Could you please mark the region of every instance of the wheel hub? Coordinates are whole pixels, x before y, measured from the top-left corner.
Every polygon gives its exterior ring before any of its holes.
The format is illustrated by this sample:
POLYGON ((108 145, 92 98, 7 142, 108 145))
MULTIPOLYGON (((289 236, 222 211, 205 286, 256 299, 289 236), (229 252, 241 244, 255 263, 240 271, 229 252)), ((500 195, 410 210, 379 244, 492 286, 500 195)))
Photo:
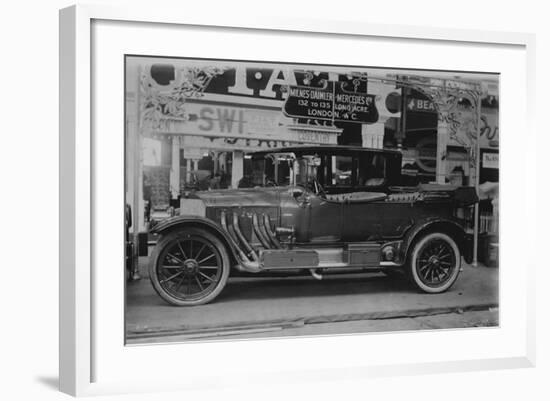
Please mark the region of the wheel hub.
POLYGON ((432 255, 429 259, 428 262, 435 266, 439 266, 440 265, 440 261, 438 257, 436 255, 432 255))
POLYGON ((193 259, 188 259, 184 261, 183 266, 183 267, 185 274, 191 275, 195 275, 197 273, 199 265, 197 261, 193 259))

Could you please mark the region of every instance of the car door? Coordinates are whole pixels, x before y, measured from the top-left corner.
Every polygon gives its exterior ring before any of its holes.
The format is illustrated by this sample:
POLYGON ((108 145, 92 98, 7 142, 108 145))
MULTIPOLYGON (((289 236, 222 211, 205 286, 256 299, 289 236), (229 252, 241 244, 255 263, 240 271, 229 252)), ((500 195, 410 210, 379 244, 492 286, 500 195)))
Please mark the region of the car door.
MULTIPOLYGON (((386 206, 383 200, 365 200, 356 202, 347 202, 342 205, 343 225, 342 240, 348 242, 360 242, 379 238, 384 234, 383 221, 385 220, 386 206)), ((377 197, 373 195, 373 199, 377 197)))
POLYGON ((308 233, 309 241, 315 243, 339 242, 342 238, 343 214, 342 216, 343 204, 337 201, 330 201, 320 195, 309 192, 308 219, 308 233))
POLYGON ((322 155, 321 162, 316 175, 317 181, 317 185, 321 185, 317 191, 313 188, 309 188, 308 229, 308 235, 310 242, 321 243, 334 242, 338 242, 342 240, 343 227, 344 223, 343 218, 343 203, 338 194, 349 192, 352 188, 352 169, 353 157, 348 154, 337 154, 327 153, 322 155))
POLYGON ((341 239, 342 222, 342 205, 337 202, 328 202, 320 196, 315 194, 315 191, 307 189, 302 186, 292 186, 282 192, 281 201, 281 227, 293 228, 295 237, 297 243, 324 243, 338 241, 341 239))

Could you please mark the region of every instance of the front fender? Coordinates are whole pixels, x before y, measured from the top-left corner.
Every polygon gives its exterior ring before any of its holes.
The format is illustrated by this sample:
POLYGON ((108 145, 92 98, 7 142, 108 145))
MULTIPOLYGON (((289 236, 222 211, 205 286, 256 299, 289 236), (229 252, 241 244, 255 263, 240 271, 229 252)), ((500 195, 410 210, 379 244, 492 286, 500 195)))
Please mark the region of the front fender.
POLYGON ((232 242, 227 232, 225 232, 221 226, 215 222, 205 217, 193 215, 181 215, 179 216, 175 216, 164 220, 150 229, 150 232, 154 234, 162 234, 168 231, 176 230, 180 227, 199 227, 207 230, 218 237, 226 245, 226 249, 229 251, 233 261, 238 260, 234 247, 232 246, 232 242))
POLYGON ((221 227, 219 226, 213 221, 204 217, 195 215, 179 215, 165 219, 164 219, 150 229, 150 233, 156 234, 160 234, 165 231, 176 226, 187 223, 201 223, 205 224, 209 227, 214 228, 221 230, 221 227))

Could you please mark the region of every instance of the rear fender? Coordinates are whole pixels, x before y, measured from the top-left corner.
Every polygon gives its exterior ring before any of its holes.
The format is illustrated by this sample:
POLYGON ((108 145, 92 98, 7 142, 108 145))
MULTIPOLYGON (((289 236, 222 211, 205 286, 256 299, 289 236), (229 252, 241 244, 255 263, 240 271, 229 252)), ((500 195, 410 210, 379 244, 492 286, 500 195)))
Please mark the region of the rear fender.
POLYGON ((445 233, 451 237, 457 244, 461 252, 467 263, 471 263, 472 256, 471 241, 469 241, 469 237, 465 232, 463 228, 458 222, 448 219, 434 218, 418 223, 409 230, 405 236, 402 243, 400 255, 403 262, 405 262, 415 241, 424 235, 431 232, 440 232, 445 233))

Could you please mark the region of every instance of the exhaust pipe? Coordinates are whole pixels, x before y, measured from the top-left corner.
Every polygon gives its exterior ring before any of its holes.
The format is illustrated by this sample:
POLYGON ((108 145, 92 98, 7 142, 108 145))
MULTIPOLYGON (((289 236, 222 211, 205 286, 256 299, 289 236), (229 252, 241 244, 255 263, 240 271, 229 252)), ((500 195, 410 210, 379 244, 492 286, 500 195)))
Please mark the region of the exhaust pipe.
POLYGON ((242 233, 240 229, 238 218, 237 214, 233 212, 233 228, 236 234, 240 241, 246 249, 249 255, 254 261, 258 261, 259 260, 258 256, 254 251, 242 233))
POLYGON ((318 280, 322 280, 323 279, 323 275, 320 273, 318 272, 321 270, 317 269, 309 269, 312 276, 313 277, 318 280))
POLYGON ((240 259, 245 262, 250 262, 249 258, 248 258, 240 248, 237 243, 237 241, 235 237, 235 232, 229 229, 229 228, 226 221, 226 216, 225 211, 222 211, 220 216, 220 220, 222 227, 225 231, 229 233, 229 239, 231 240, 232 244, 231 244, 236 250, 238 254, 240 259))
POLYGON ((232 246, 236 249, 240 260, 235 266, 239 271, 253 273, 257 273, 261 271, 260 265, 258 261, 257 262, 257 257, 252 250, 252 255, 256 257, 255 261, 251 261, 239 247, 235 238, 236 232, 233 227, 227 224, 226 215, 225 211, 222 211, 220 217, 222 228, 229 233, 229 238, 232 242, 232 246))
POLYGON ((250 261, 248 262, 240 262, 242 263, 236 265, 236 268, 242 272, 255 273, 262 271, 260 267, 259 262, 254 261, 250 261))
POLYGON ((263 214, 263 227, 265 231, 267 236, 271 242, 275 247, 279 249, 281 248, 281 244, 280 243, 277 239, 275 235, 271 230, 271 226, 270 222, 269 217, 267 214, 263 214))
POLYGON ((271 247, 269 241, 266 237, 262 232, 259 225, 259 221, 258 217, 256 213, 253 213, 252 217, 253 221, 253 225, 254 231, 256 235, 265 249, 271 249, 271 247))

